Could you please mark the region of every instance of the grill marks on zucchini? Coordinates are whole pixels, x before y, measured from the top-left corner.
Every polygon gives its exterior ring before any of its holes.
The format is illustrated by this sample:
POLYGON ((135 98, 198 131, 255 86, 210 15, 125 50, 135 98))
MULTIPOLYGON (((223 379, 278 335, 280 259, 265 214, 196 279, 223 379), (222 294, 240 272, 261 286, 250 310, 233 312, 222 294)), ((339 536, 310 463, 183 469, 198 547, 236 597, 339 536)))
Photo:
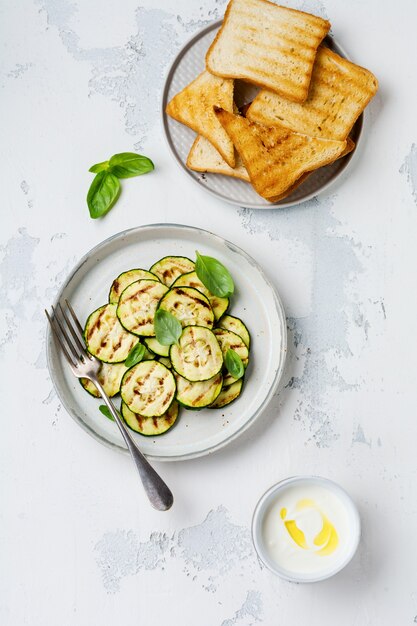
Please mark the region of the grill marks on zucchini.
MULTIPOLYGON (((213 331, 221 348, 222 352, 224 358, 228 350, 231 349, 237 353, 241 359, 245 368, 247 367, 249 360, 249 351, 242 338, 234 332, 222 328, 218 328, 213 331)), ((224 374, 223 386, 225 387, 232 384, 237 380, 226 371, 224 374)))
MULTIPOLYGON (((225 313, 229 306, 229 298, 214 297, 197 276, 194 262, 186 257, 168 256, 161 259, 148 270, 130 269, 122 273, 113 281, 109 294, 109 302, 92 313, 87 320, 84 333, 88 350, 103 362, 98 378, 110 398, 120 392, 122 397, 121 412, 124 420, 131 429, 144 436, 156 436, 167 432, 177 420, 180 404, 188 409, 221 408, 233 402, 240 394, 243 387, 243 379, 236 380, 226 370, 224 356, 230 348, 239 355, 246 369, 249 359, 250 333, 241 319, 225 313), (160 307, 174 315, 184 328, 177 344, 166 346, 160 345, 155 336, 154 321, 156 310, 160 307), (139 335, 147 349, 142 361, 129 369, 123 363, 138 340, 139 335)), ((91 381, 81 378, 80 383, 92 396, 99 397, 99 392, 91 381)))
POLYGON ((171 287, 191 287, 199 291, 208 298, 214 314, 215 320, 217 320, 227 311, 229 304, 229 299, 215 296, 207 289, 198 277, 195 271, 180 275, 171 287))
POLYGON ((217 398, 209 408, 216 409, 221 408, 229 404, 238 398, 241 392, 243 385, 243 380, 239 379, 229 386, 222 389, 222 390, 217 398))
POLYGON ((145 417, 158 417, 164 414, 169 408, 174 399, 176 389, 176 385, 174 377, 171 371, 158 361, 143 361, 129 369, 123 377, 120 391, 123 400, 130 410, 145 417))
MULTIPOLYGON (((119 393, 122 378, 127 369, 124 363, 114 363, 116 364, 103 363, 100 371, 98 375, 98 378, 106 393, 110 397, 112 397, 119 393)), ((88 393, 95 397, 101 397, 93 382, 85 378, 81 378, 80 383, 88 393)))
POLYGON ((170 287, 173 283, 180 275, 193 271, 195 267, 195 263, 186 257, 174 256, 167 256, 156 262, 149 270, 156 275, 161 282, 170 287))
POLYGON ((113 282, 109 294, 109 302, 117 304, 123 291, 132 283, 142 279, 159 280, 156 276, 149 271, 141 269, 133 269, 124 272, 119 275, 113 282))
POLYGON ((230 349, 234 350, 240 357, 245 366, 247 366, 249 357, 249 353, 248 349, 243 340, 240 336, 233 332, 222 328, 218 328, 213 331, 222 349, 223 355, 230 349))
POLYGON ((242 320, 236 317, 229 315, 224 315, 218 322, 217 326, 235 333, 241 337, 248 349, 250 348, 250 335, 248 330, 242 320))
POLYGON ((210 405, 216 400, 222 389, 223 378, 221 372, 209 380, 200 382, 191 382, 178 375, 176 376, 177 392, 176 396, 179 403, 190 409, 200 409, 210 405))
POLYGON ((187 326, 183 331, 178 343, 171 346, 170 351, 170 357, 174 370, 182 377, 192 382, 206 381, 218 374, 221 370, 223 363, 223 359, 222 352, 216 337, 211 330, 205 327, 197 326, 187 326))
POLYGON ((168 431, 175 423, 177 419, 179 411, 179 407, 177 402, 173 402, 172 404, 165 414, 159 417, 145 417, 136 413, 132 412, 126 404, 122 401, 121 409, 121 413, 124 420, 131 429, 144 436, 158 436, 168 431))
POLYGON ((111 304, 100 307, 89 316, 85 326, 84 335, 88 351, 102 361, 108 363, 117 363, 124 362, 133 346, 137 343, 136 337, 125 330, 120 323, 116 313, 117 305, 111 304))
POLYGON ((214 324, 214 315, 207 297, 197 290, 189 287, 173 287, 164 295, 160 302, 159 306, 170 313, 180 321, 183 328, 189 326, 203 326, 208 328, 212 328, 214 324))
POLYGON ((154 316, 159 302, 162 297, 168 290, 166 286, 155 280, 142 279, 135 282, 128 286, 121 294, 117 308, 117 315, 123 327, 130 332, 140 336, 155 336, 154 323, 154 316))

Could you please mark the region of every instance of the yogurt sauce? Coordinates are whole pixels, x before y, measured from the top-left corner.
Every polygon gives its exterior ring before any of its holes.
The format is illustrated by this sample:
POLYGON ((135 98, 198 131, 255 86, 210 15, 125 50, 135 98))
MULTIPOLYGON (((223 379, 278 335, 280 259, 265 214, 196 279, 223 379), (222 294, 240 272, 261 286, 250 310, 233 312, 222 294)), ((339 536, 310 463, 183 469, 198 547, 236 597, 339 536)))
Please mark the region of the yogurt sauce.
POLYGON ((352 545, 350 515, 346 504, 335 491, 312 482, 307 481, 289 486, 279 491, 265 515, 262 530, 264 544, 271 559, 281 568, 291 574, 324 574, 329 571, 336 570, 345 559, 352 545))

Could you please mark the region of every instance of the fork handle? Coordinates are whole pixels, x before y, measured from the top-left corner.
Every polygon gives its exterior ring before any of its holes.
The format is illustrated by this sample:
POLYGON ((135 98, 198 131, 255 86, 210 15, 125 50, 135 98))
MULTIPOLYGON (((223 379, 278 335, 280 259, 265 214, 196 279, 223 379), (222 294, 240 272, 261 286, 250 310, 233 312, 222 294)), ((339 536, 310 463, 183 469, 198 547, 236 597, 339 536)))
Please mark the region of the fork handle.
POLYGON ((165 483, 138 448, 128 431, 109 397, 108 397, 99 381, 95 378, 93 382, 100 392, 102 398, 110 411, 118 426, 131 455, 138 471, 146 493, 153 507, 158 510, 164 511, 170 509, 173 503, 173 494, 165 483))

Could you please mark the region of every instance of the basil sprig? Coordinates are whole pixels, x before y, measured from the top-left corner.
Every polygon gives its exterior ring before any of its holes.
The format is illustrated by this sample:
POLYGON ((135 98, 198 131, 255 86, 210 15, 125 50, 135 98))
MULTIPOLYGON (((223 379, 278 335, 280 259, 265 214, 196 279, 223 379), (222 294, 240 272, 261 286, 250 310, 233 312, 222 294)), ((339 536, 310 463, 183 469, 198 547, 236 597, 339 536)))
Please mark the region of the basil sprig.
POLYGON ((109 161, 105 161, 94 165, 91 167, 90 166, 89 172, 96 173, 103 171, 108 170, 109 166, 109 161))
POLYGON ((228 349, 225 356, 225 364, 228 371, 231 376, 236 379, 240 379, 244 374, 244 366, 242 361, 240 357, 237 352, 232 349, 228 349))
POLYGON ((155 313, 154 324, 156 339, 161 345, 168 346, 178 342, 178 340, 182 332, 182 327, 180 322, 170 313, 164 309, 160 308, 155 313))
POLYGON ((90 187, 87 197, 87 202, 91 217, 95 219, 104 215, 111 209, 119 196, 121 187, 118 178, 108 171, 100 171, 95 177, 90 187))
POLYGON ((110 411, 106 405, 100 405, 99 408, 100 412, 105 416, 112 421, 115 421, 113 416, 110 411))
POLYGON ((111 157, 109 164, 110 171, 119 178, 129 178, 145 174, 154 169, 154 164, 148 157, 133 153, 120 153, 111 157))
POLYGON ((154 164, 148 157, 133 153, 127 152, 113 155, 110 160, 98 163, 92 166, 89 171, 96 174, 87 195, 87 204, 90 212, 90 216, 94 219, 104 216, 113 206, 120 195, 121 187, 119 179, 128 178, 145 174, 154 169, 154 164))
POLYGON ((146 350, 145 346, 139 342, 130 350, 130 351, 125 361, 125 366, 129 368, 139 363, 143 358, 145 354, 146 350))
POLYGON ((234 292, 234 282, 227 268, 219 261, 212 257, 200 255, 198 251, 196 251, 197 261, 196 259, 195 270, 198 277, 207 289, 214 295, 220 297, 230 297, 234 292))

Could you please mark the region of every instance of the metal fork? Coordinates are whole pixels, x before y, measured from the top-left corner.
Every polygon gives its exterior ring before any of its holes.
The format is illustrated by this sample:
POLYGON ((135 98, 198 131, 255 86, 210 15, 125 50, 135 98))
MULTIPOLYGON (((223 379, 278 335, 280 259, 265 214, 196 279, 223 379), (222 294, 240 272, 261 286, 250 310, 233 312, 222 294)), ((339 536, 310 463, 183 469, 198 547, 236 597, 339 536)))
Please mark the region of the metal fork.
POLYGON ((98 379, 98 374, 101 367, 101 362, 88 352, 84 343, 83 330, 70 303, 65 299, 67 310, 66 312, 59 302, 57 307, 59 314, 52 307, 52 316, 45 310, 47 318, 72 371, 77 378, 86 378, 94 383, 119 428, 138 471, 147 495, 153 507, 159 510, 169 510, 173 503, 173 496, 171 491, 140 451, 131 436, 110 399, 105 392, 98 379))

